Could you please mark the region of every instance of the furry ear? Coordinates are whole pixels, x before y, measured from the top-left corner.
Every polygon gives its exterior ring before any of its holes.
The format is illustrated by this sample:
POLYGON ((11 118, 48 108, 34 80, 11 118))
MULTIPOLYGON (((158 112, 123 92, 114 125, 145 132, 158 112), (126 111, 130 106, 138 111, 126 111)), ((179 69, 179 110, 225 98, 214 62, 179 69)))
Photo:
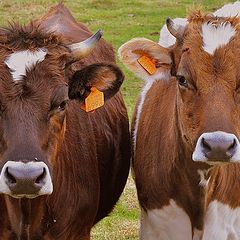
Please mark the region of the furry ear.
POLYGON ((171 66, 172 64, 172 60, 168 50, 157 43, 147 39, 143 38, 137 38, 131 40, 124 44, 119 48, 119 54, 120 58, 125 65, 133 72, 139 77, 145 80, 166 79, 170 77, 171 66), (142 64, 140 60, 144 55, 146 63, 143 64, 142 64), (149 70, 148 68, 149 64, 153 71, 149 70), (143 65, 146 64, 147 68, 143 65))
POLYGON ((72 78, 69 82, 69 99, 77 99, 83 101, 89 94, 92 87, 96 88, 100 91, 104 93, 105 101, 111 97, 116 93, 117 93, 124 79, 124 75, 120 69, 116 65, 110 64, 98 63, 100 64, 94 64, 87 66, 80 70, 75 73, 72 78))

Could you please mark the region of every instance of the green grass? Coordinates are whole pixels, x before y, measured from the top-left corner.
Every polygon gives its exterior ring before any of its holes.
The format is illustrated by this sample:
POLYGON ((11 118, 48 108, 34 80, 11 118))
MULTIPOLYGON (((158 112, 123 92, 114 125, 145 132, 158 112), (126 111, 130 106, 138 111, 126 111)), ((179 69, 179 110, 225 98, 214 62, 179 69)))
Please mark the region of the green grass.
MULTIPOLYGON (((203 0, 199 1, 181 0, 147 0, 143 1, 135 0, 75 0, 69 1, 65 0, 65 4, 71 11, 77 20, 84 22, 93 32, 100 28, 104 30, 104 38, 110 42, 116 50, 124 43, 134 37, 145 37, 158 42, 160 28, 164 23, 166 18, 184 17, 188 9, 201 5, 207 11, 214 10, 229 1, 225 0, 203 0)), ((127 186, 113 213, 98 224, 93 230, 92 235, 94 240, 118 240, 137 239, 139 211, 133 179, 129 178, 127 186)), ((12 0, 0 1, 0 25, 6 25, 14 20, 18 22, 25 23, 44 14, 50 6, 55 4, 60 1, 48 0, 34 0, 30 1, 24 0, 12 0)), ((131 73, 118 61, 118 63, 125 73, 126 79, 122 87, 123 95, 129 111, 129 117, 132 114, 136 99, 143 83, 131 73)))

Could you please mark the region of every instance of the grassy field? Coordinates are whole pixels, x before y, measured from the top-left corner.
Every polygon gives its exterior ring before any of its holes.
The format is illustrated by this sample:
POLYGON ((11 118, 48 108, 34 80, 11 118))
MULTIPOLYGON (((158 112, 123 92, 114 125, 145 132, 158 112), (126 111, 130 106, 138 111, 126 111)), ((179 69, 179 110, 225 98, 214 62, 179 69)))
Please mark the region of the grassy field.
MULTIPOLYGON (((159 29, 164 24, 166 17, 184 17, 188 9, 201 6, 205 11, 211 11, 230 1, 222 0, 197 0, 199 1, 179 0, 147 0, 143 1, 135 0, 79 0, 69 1, 65 0, 65 4, 72 12, 75 18, 83 22, 93 31, 100 28, 104 30, 104 38, 110 42, 116 50, 124 43, 134 37, 145 37, 157 41, 159 37, 159 29)), ((130 177, 128 183, 122 196, 113 213, 98 224, 93 230, 92 235, 94 240, 118 240, 137 239, 139 211, 134 184, 130 177)), ((23 23, 27 23, 28 21, 44 14, 50 6, 55 4, 60 1, 46 0, 6 0, 0 2, 0 25, 7 25, 9 21, 15 21, 23 23)), ((130 118, 132 113, 136 99, 142 85, 141 81, 128 72, 122 64, 118 62, 124 71, 126 76, 125 82, 123 85, 122 90, 128 109, 130 118)))

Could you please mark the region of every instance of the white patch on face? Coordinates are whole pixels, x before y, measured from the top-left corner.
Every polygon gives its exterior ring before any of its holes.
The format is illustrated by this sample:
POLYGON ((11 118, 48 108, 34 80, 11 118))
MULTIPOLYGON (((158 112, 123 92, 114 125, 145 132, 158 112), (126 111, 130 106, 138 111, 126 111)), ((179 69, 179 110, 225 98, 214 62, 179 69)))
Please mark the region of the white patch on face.
POLYGON ((48 166, 43 162, 29 162, 25 163, 21 162, 7 161, 9 162, 6 162, 1 171, 0 176, 0 193, 5 194, 7 194, 15 198, 20 198, 24 197, 31 198, 36 197, 35 195, 33 196, 25 194, 16 195, 12 195, 11 191, 8 186, 6 182, 6 180, 5 173, 7 168, 10 167, 18 168, 26 171, 27 173, 27 170, 32 168, 33 167, 40 167, 44 168, 46 172, 44 181, 44 185, 42 187, 39 191, 37 195, 48 195, 52 193, 53 191, 53 186, 51 177, 48 166))
MULTIPOLYGON (((160 45, 163 47, 167 48, 171 46, 176 43, 176 39, 168 30, 166 24, 164 24, 164 25, 160 31, 160 35, 159 44, 160 45)), ((174 21, 173 22, 178 25, 183 27, 184 29, 188 22, 186 18, 176 18, 172 20, 174 21)))
POLYGON ((209 204, 209 205, 206 210, 206 213, 204 221, 204 227, 203 236, 202 240, 236 240, 240 239, 240 207, 238 207, 234 209, 230 208, 227 204, 224 204, 215 200, 209 204))
MULTIPOLYGON (((238 1, 234 2, 236 3, 232 3, 224 5, 223 7, 217 10, 213 13, 214 16, 221 17, 233 17, 240 16, 240 2, 238 1)), ((160 45, 167 48, 171 46, 176 43, 176 39, 168 30, 166 24, 164 24, 160 31, 160 35, 159 42, 160 45)), ((176 18, 172 21, 176 24, 185 28, 188 23, 187 19, 185 18, 176 18)))
POLYGON ((35 51, 26 50, 24 51, 15 52, 9 55, 5 61, 5 63, 9 68, 11 71, 12 76, 14 81, 22 80, 22 76, 26 76, 26 69, 29 69, 35 65, 39 62, 41 62, 44 60, 47 53, 47 50, 44 48, 42 48, 35 51))
POLYGON ((230 3, 225 5, 221 8, 214 12, 214 15, 218 17, 233 17, 240 16, 240 2, 238 1, 234 2, 236 3, 230 3))
POLYGON ((216 49, 227 44, 235 34, 236 33, 235 28, 232 27, 231 23, 227 22, 217 25, 216 25, 213 23, 204 23, 202 26, 202 31, 203 47, 204 51, 212 55, 216 49))
POLYGON ((141 215, 141 220, 140 239, 143 240, 192 240, 192 228, 189 216, 187 214, 182 208, 177 205, 175 201, 171 199, 169 205, 165 206, 160 209, 147 210, 149 211, 145 212, 142 208, 141 215))
MULTIPOLYGON (((203 138, 207 139, 209 138, 216 139, 216 141, 222 141, 222 140, 231 142, 231 141, 235 140, 236 146, 236 148, 233 155, 230 157, 229 162, 239 162, 240 160, 240 144, 238 139, 234 134, 230 134, 225 132, 220 131, 216 131, 216 132, 203 133, 199 138, 196 145, 195 149, 192 156, 193 161, 197 161, 204 162, 208 163, 208 159, 205 154, 204 151, 202 144, 202 140, 203 138)), ((223 161, 220 161, 221 164, 223 161)), ((212 164, 211 161, 210 164, 212 164)), ((215 162, 218 163, 219 163, 219 162, 215 162)))
POLYGON ((146 96, 148 92, 151 88, 154 82, 157 81, 168 79, 170 78, 170 74, 164 73, 159 73, 158 76, 157 80, 153 79, 148 79, 148 80, 142 90, 140 95, 140 99, 139 103, 137 107, 136 119, 135 123, 133 136, 134 148, 135 150, 136 145, 136 141, 138 128, 141 114, 142 110, 145 100, 146 96))

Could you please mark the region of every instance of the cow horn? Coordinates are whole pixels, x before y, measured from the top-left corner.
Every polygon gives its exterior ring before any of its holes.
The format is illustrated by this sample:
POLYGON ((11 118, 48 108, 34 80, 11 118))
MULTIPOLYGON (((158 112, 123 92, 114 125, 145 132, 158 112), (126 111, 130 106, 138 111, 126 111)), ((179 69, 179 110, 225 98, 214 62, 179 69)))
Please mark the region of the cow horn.
POLYGON ((74 59, 80 59, 84 57, 90 53, 93 49, 96 44, 99 41, 103 34, 103 32, 102 30, 98 30, 94 35, 85 40, 81 42, 68 45, 68 46, 73 54, 74 59))
POLYGON ((171 34, 175 37, 177 38, 175 39, 180 39, 182 36, 184 31, 184 27, 175 23, 174 22, 171 18, 167 18, 166 23, 168 29, 171 34))

